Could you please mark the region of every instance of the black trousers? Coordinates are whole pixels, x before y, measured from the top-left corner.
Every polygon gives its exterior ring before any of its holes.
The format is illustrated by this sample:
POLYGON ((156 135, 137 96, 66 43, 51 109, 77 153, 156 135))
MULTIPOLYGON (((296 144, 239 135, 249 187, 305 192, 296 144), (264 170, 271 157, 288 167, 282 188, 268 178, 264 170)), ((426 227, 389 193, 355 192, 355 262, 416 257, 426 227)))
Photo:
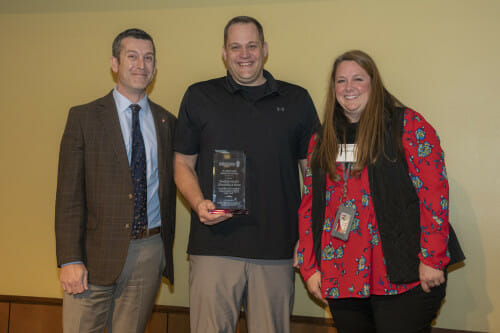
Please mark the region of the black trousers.
POLYGON ((335 325, 339 333, 431 333, 431 323, 435 318, 445 296, 446 282, 438 287, 432 288, 430 293, 425 293, 419 285, 407 292, 397 295, 386 295, 382 296, 372 295, 371 297, 362 299, 353 298, 335 299, 328 299, 329 306, 332 314, 335 325))

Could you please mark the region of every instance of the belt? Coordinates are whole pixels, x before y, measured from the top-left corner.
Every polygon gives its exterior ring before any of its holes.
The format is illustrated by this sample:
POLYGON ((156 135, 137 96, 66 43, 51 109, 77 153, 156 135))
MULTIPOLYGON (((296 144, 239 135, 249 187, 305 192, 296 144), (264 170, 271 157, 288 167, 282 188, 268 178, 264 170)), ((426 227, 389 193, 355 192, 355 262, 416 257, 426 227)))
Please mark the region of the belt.
POLYGON ((160 233, 161 229, 161 227, 157 227, 155 228, 147 229, 142 232, 142 233, 135 237, 133 238, 136 239, 140 239, 149 237, 160 233))

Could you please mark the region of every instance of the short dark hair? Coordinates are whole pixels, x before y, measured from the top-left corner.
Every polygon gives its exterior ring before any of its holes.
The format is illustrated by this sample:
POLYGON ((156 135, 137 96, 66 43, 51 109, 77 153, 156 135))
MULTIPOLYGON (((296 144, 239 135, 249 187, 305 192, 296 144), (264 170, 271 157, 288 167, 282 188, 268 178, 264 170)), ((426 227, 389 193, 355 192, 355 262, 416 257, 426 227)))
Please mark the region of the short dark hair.
POLYGON ((262 25, 258 22, 255 18, 247 16, 238 16, 233 18, 226 24, 226 25, 224 29, 224 45, 226 45, 228 36, 228 31, 230 26, 234 24, 254 24, 256 27, 258 31, 260 41, 263 46, 264 42, 264 34, 262 25))
POLYGON ((147 40, 151 41, 153 48, 153 54, 155 55, 156 52, 154 43, 152 38, 149 34, 144 31, 140 29, 135 28, 131 28, 124 31, 117 35, 113 42, 112 47, 112 55, 120 61, 120 54, 122 46, 121 43, 124 38, 131 37, 136 39, 147 40))

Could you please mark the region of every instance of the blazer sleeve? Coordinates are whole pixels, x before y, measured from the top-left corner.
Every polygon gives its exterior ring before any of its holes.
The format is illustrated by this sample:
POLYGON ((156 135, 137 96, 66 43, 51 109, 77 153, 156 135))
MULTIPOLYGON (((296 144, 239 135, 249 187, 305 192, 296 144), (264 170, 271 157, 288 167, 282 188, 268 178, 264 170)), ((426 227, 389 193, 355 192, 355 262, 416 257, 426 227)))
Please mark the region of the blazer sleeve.
POLYGON ((81 110, 72 108, 69 113, 65 130, 61 142, 60 148, 56 198, 55 221, 56 247, 57 263, 59 267, 64 264, 70 262, 81 261, 85 262, 84 246, 85 224, 86 218, 84 154, 84 144, 81 120, 82 114, 81 110))

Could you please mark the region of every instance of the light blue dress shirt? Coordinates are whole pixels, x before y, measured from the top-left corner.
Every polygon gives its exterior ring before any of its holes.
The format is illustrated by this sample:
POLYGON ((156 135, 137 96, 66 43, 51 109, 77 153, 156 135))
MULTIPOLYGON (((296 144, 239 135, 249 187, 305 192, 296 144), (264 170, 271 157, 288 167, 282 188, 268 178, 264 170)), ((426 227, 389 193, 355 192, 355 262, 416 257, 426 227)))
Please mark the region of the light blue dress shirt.
MULTIPOLYGON (((160 204, 158 190, 159 192, 158 164, 157 141, 154 119, 146 96, 137 103, 141 108, 139 115, 140 126, 144 141, 146 153, 147 199, 148 227, 149 229, 161 226, 160 204)), ((133 103, 117 91, 115 86, 113 94, 117 110, 128 159, 130 165, 132 149, 132 112, 129 106, 133 103)))

